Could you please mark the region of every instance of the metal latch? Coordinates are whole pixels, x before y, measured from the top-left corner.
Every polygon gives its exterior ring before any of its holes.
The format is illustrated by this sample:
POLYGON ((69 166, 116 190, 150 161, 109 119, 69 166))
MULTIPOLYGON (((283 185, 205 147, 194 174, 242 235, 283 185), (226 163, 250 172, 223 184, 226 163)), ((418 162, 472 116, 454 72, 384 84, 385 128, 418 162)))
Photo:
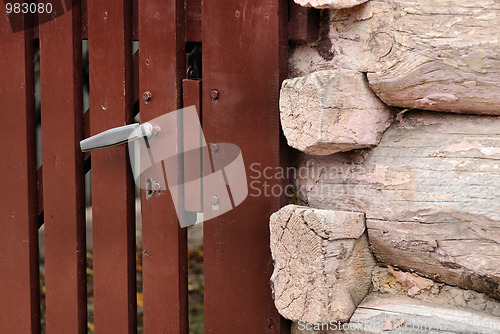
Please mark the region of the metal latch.
POLYGON ((229 143, 207 143, 203 134, 198 114, 194 105, 164 114, 141 124, 137 123, 110 129, 81 141, 80 144, 82 151, 88 151, 112 147, 128 142, 128 153, 135 184, 146 192, 146 199, 150 199, 154 196, 160 195, 161 191, 169 191, 172 199, 180 226, 185 227, 220 216, 242 203, 248 195, 248 186, 245 167, 241 151, 237 145, 229 143))
POLYGON ((81 150, 85 152, 113 147, 132 141, 140 139, 144 137, 150 138, 153 134, 153 126, 148 121, 142 124, 136 123, 124 126, 113 128, 105 131, 83 140, 80 143, 81 150))

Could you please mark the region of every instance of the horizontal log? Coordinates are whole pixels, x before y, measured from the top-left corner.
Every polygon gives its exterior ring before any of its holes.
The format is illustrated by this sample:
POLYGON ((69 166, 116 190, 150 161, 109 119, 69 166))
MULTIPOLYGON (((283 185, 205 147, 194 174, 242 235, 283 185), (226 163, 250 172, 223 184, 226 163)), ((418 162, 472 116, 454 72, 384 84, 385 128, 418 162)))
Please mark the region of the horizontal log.
POLYGON ((372 292, 378 293, 383 297, 396 297, 409 296, 416 300, 428 303, 437 304, 447 307, 459 308, 470 311, 476 311, 491 316, 500 317, 500 302, 482 293, 455 287, 432 281, 416 274, 397 270, 390 267, 388 268, 377 266, 372 273, 372 279, 373 285, 372 292), (412 291, 417 284, 421 287, 419 289, 412 291))
POLYGON ((304 75, 313 71, 337 68, 358 70, 366 73, 370 86, 383 102, 391 106, 449 112, 500 115, 500 52, 498 37, 500 33, 500 2, 493 0, 480 0, 472 2, 465 0, 372 0, 350 9, 332 11, 330 25, 331 51, 334 55, 333 59, 323 59, 311 45, 297 46, 291 58, 292 73, 304 75))
POLYGON ((297 162, 299 169, 296 182, 301 197, 313 207, 333 210, 365 212, 371 247, 379 262, 400 267, 449 284, 472 289, 500 298, 500 269, 498 265, 500 252, 500 117, 486 116, 473 116, 423 112, 410 112, 387 130, 376 149, 343 153, 323 157, 300 155, 297 162))
POLYGON ((358 5, 369 0, 294 0, 296 3, 306 7, 313 7, 321 9, 329 8, 333 9, 348 8, 358 5))
MULTIPOLYGON (((485 326, 487 330, 495 329, 496 323, 500 323, 500 303, 484 294, 437 283, 412 273, 400 271, 394 269, 377 266, 372 273, 372 293, 359 305, 349 323, 330 322, 326 323, 308 323, 304 321, 292 323, 292 334, 324 334, 325 332, 334 334, 349 333, 353 334, 390 333, 440 333, 439 328, 453 330, 455 325, 447 321, 446 313, 466 315, 461 321, 471 320, 468 333, 482 333, 485 326), (437 318, 429 319, 422 315, 421 308, 429 310, 437 310, 437 318), (379 307, 389 303, 400 305, 401 309, 396 306, 392 309, 379 307), (423 287, 419 292, 411 291, 412 287, 418 286, 423 287), (479 326, 481 319, 487 319, 492 321, 486 321, 479 326), (376 304, 374 311, 369 305, 376 304), (410 305, 415 306, 415 310, 412 309, 410 305), (341 332, 338 328, 346 330, 341 332), (403 313, 403 309, 409 313, 403 313), (431 331, 433 326, 435 331, 431 331)), ((463 333, 459 331, 454 333, 463 333)))
POLYGON ((345 334, 342 331, 337 329, 341 323, 309 323, 302 321, 297 322, 293 321, 291 325, 291 329, 290 334, 345 334))
POLYGON ((392 333, 427 333, 466 334, 475 333, 494 334, 500 332, 500 318, 485 313, 468 310, 435 303, 427 303, 404 296, 396 297, 387 297, 374 292, 367 297, 357 309, 353 316, 349 325, 349 329, 344 332, 348 334, 369 334, 392 333))

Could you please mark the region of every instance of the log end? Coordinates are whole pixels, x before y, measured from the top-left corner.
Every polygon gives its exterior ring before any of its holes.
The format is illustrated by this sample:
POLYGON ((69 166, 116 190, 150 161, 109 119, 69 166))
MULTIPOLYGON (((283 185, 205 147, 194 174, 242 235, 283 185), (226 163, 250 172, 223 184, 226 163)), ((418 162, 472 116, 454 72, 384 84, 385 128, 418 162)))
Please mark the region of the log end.
POLYGON ((368 293, 371 283, 371 271, 375 265, 375 261, 368 247, 368 241, 365 231, 364 214, 312 209, 304 206, 288 205, 272 215, 270 220, 271 240, 271 249, 275 268, 271 279, 275 304, 281 315, 290 320, 311 322, 348 321, 357 306, 368 293))
POLYGON ((284 133, 290 146, 308 154, 323 155, 376 146, 380 140, 384 131, 390 126, 393 118, 391 111, 371 90, 363 73, 350 70, 328 70, 315 72, 303 77, 285 80, 282 86, 280 100, 280 111, 281 121, 284 133))

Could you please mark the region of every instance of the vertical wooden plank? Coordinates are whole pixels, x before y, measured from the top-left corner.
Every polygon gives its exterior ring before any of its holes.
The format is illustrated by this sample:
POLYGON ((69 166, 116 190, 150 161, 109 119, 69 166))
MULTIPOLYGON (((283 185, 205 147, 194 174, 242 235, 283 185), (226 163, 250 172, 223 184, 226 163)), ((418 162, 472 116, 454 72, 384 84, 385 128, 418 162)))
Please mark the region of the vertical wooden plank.
POLYGON ((43 166, 40 166, 37 171, 37 189, 38 193, 37 200, 38 201, 37 206, 37 212, 38 216, 42 215, 43 213, 43 166))
POLYGON ((39 26, 40 46, 42 114, 42 148, 44 160, 43 181, 45 235, 46 322, 47 333, 87 333, 86 272, 85 214, 83 157, 78 142, 83 139, 82 67, 81 21, 80 4, 78 0, 74 0, 74 5, 68 13, 39 26))
POLYGON ((186 18, 186 41, 193 42, 201 42, 202 38, 202 21, 201 23, 202 15, 202 0, 185 0, 186 12, 185 16, 186 18))
POLYGON ((139 11, 138 4, 139 0, 132 0, 132 39, 137 41, 139 39, 139 35, 138 28, 139 30, 138 23, 138 19, 139 11))
MULTIPOLYGON (((192 155, 184 156, 184 176, 197 175, 197 179, 191 180, 188 184, 184 184, 184 193, 189 194, 189 199, 185 202, 184 207, 186 211, 203 212, 202 183, 203 170, 202 167, 203 161, 202 152, 198 155, 192 155)), ((195 106, 199 118, 201 115, 201 80, 195 80, 185 79, 182 83, 183 103, 184 107, 195 106)), ((193 129, 184 129, 183 140, 185 147, 199 147, 202 143, 203 134, 201 128, 200 128, 193 131, 193 129)))
POLYGON ((292 0, 290 0, 289 19, 289 40, 297 42, 306 42, 313 41, 319 38, 319 25, 320 9, 304 7, 296 3, 292 0))
MULTIPOLYGON (((0 245, 0 284, 2 291, 0 302, 0 315, 1 331, 7 333, 39 333, 40 329, 38 254, 38 243, 36 159, 35 148, 34 77, 32 29, 28 29, 13 33, 2 1, 0 9, 0 98, 3 114, 0 124, 0 184, 0 227, 2 231, 0 245)), ((27 19, 27 15, 20 19, 27 19)))
MULTIPOLYGON (((92 152, 92 195, 93 217, 94 277, 94 321, 96 333, 114 334, 135 333, 136 329, 135 248, 134 196, 134 186, 125 144, 118 147, 92 152)), ((88 1, 88 18, 90 82, 91 134, 93 135, 113 127, 125 125, 132 121, 133 97, 132 74, 132 57, 131 42, 132 38, 131 1, 127 0, 88 1)))
MULTIPOLYGON (((253 164, 256 169, 280 167, 279 111, 278 106, 280 82, 286 71, 286 46, 287 2, 279 0, 257 0, 242 3, 232 0, 203 0, 203 82, 202 95, 204 132, 208 142, 228 142, 236 144, 241 148, 248 176, 258 176, 248 168, 253 164), (213 89, 219 91, 218 98, 210 97, 213 89)), ((280 197, 260 195, 251 190, 245 201, 230 212, 204 223, 205 305, 205 333, 284 333, 287 329, 286 323, 282 322, 273 304, 269 279, 273 270, 269 246, 269 216, 280 208, 280 197)), ((279 186, 282 180, 259 178, 259 189, 263 192, 263 181, 270 187, 279 186)))
POLYGON ((185 79, 183 82, 183 107, 195 106, 199 116, 201 117, 201 89, 202 81, 200 80, 185 79))
MULTIPOLYGON (((138 40, 138 0, 132 0, 132 26, 133 24, 132 36, 133 40, 138 40)), ((82 39, 88 39, 88 25, 87 4, 88 0, 79 0, 81 1, 82 13, 82 39)))
POLYGON ((82 39, 88 39, 88 5, 87 7, 88 0, 81 0, 81 13, 82 19, 81 17, 82 25, 82 39))
MULTIPOLYGON (((147 200, 143 190, 142 197, 143 273, 144 325, 144 333, 188 333, 187 300, 187 238, 186 229, 180 228, 169 191, 163 191, 147 200)), ((139 60, 140 97, 148 90, 152 97, 149 103, 141 102, 141 122, 149 120, 181 107, 181 86, 185 71, 184 36, 184 0, 139 0, 139 33, 140 45, 139 60)))

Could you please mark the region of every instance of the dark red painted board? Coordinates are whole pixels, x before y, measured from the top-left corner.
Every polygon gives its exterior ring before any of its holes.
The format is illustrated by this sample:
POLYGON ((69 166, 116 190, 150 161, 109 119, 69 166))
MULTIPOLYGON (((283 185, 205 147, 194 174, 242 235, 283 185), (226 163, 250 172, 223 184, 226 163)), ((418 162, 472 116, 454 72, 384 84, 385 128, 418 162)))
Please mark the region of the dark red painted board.
POLYGON ((186 12, 186 41, 193 42, 202 42, 202 0, 185 0, 186 12))
MULTIPOLYGON (((185 18, 186 22, 186 41, 195 42, 201 42, 201 0, 185 0, 186 14, 185 18)), ((133 40, 139 40, 138 13, 139 12, 138 5, 139 0, 133 0, 132 3, 133 9, 132 13, 133 23, 133 40)), ((88 39, 88 33, 87 26, 88 28, 86 5, 89 0, 82 0, 83 7, 82 16, 82 39, 88 39)))
MULTIPOLYGON (((132 0, 132 36, 133 40, 138 40, 138 0, 132 0)), ((87 4, 90 0, 80 0, 82 4, 82 39, 88 39, 88 17, 87 4)))
MULTIPOLYGON (((43 166, 40 166, 37 171, 38 187, 39 194, 38 195, 38 215, 43 214, 43 176, 42 172, 43 166)), ((83 118, 84 138, 90 137, 90 108, 84 114, 83 118)), ((139 81, 139 73, 138 69, 139 53, 137 50, 134 54, 133 59, 134 83, 139 81)), ((139 86, 134 84, 134 103, 138 102, 139 96, 139 86)), ((85 152, 84 156, 85 164, 90 165, 90 152, 85 152)), ((84 168, 84 173, 88 172, 88 168, 84 168)))
POLYGON ((85 216, 83 154, 78 144, 83 138, 81 21, 80 6, 77 2, 70 12, 39 26, 42 112, 41 116, 43 144, 42 150, 44 159, 43 178, 45 249, 46 315, 46 333, 87 333, 86 267, 85 216))
MULTIPOLYGON (((126 145, 93 152, 91 153, 92 177, 92 203, 94 262, 94 321, 96 333, 114 334, 135 333, 136 329, 135 247, 134 197, 134 188, 126 145)), ((133 97, 132 52, 131 47, 132 33, 131 0, 88 1, 89 68, 90 72, 90 103, 91 113, 90 126, 92 135, 117 126, 122 126, 132 121, 133 97)))
MULTIPOLYGON (((199 118, 201 115, 201 80, 184 79, 182 83, 183 102, 183 106, 187 108, 193 106, 196 108, 199 118)), ((201 178, 196 180, 192 180, 184 185, 184 192, 190 194, 189 199, 185 202, 184 207, 186 211, 200 212, 203 210, 202 201, 203 203, 202 192, 202 182, 201 178)), ((184 175, 186 176, 196 174, 200 176, 203 175, 202 164, 203 166, 202 157, 200 154, 199 156, 191 156, 184 161, 184 175)), ((201 128, 194 129, 184 129, 183 134, 183 142, 186 147, 198 147, 202 142, 202 136, 203 136, 201 128)))
POLYGON ((185 79, 183 82, 183 107, 195 106, 199 116, 201 116, 201 88, 202 82, 201 80, 185 79))
MULTIPOLYGON (((144 333, 171 333, 188 334, 187 294, 187 230, 180 228, 169 191, 162 191, 148 199, 142 189, 143 282, 144 314, 144 333)), ((139 97, 146 92, 151 92, 151 102, 141 101, 141 122, 146 121, 178 109, 182 105, 181 86, 185 73, 184 34, 184 1, 172 0, 157 1, 153 0, 139 0, 139 36, 140 40, 139 65, 139 97)))
POLYGON ((1 231, 0 250, 0 285, 2 289, 0 300, 0 315, 1 331, 7 333, 39 333, 40 325, 38 256, 37 187, 35 141, 34 84, 34 77, 32 29, 13 33, 5 9, 4 2, 0 2, 0 99, 3 118, 0 124, 0 227, 1 231))
MULTIPOLYGON (((38 201, 37 206, 37 215, 39 216, 43 214, 43 166, 40 166, 37 171, 37 189, 38 193, 37 200, 38 201)), ((42 219, 43 221, 43 216, 42 219)))
MULTIPOLYGON (((271 0, 257 0, 249 2, 240 2, 229 0, 203 0, 203 127, 207 142, 227 142, 237 144, 241 149, 246 168, 247 176, 257 176, 248 168, 255 163, 254 168, 280 167, 279 111, 278 106, 280 82, 286 73, 287 17, 287 1, 271 0), (210 97, 213 89, 219 92, 217 100, 210 97)), ((250 193, 246 200, 232 211, 204 223, 205 309, 205 333, 244 333, 249 334, 284 333, 287 329, 274 306, 269 280, 273 270, 269 244, 269 216, 280 208, 280 197, 270 197, 260 196, 250 189, 250 193)), ((267 180, 270 186, 279 185, 282 180, 267 180)))

